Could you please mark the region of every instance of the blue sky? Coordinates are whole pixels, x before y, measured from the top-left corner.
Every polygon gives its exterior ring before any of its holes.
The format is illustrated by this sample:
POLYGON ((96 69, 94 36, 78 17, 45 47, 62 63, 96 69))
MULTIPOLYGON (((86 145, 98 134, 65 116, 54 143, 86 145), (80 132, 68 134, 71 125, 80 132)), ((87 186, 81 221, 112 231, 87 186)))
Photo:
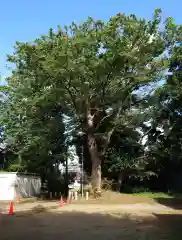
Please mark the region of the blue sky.
POLYGON ((11 54, 16 40, 21 41, 30 41, 42 34, 46 34, 50 27, 54 28, 58 25, 70 24, 73 20, 78 23, 84 20, 89 16, 99 19, 106 20, 111 16, 120 12, 128 14, 130 13, 134 13, 138 16, 150 18, 154 9, 157 8, 162 8, 164 17, 170 16, 175 18, 177 23, 182 23, 182 16, 181 12, 182 6, 182 0, 176 0, 171 1, 163 0, 152 0, 148 1, 140 0, 136 1, 132 0, 125 1, 121 0, 94 0, 90 1, 78 0, 69 0, 65 1, 57 0, 9 0, 1 1, 0 26, 1 31, 0 44, 0 74, 2 80, 11 73, 6 69, 6 54, 11 54))

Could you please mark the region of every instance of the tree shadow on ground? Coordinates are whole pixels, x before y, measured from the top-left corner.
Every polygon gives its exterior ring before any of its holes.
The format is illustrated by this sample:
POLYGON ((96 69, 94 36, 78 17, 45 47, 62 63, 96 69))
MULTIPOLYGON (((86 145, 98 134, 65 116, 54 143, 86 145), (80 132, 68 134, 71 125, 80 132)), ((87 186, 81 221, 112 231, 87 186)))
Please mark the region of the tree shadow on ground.
POLYGON ((158 203, 168 207, 172 208, 176 210, 182 210, 182 197, 176 196, 174 194, 174 196, 167 198, 155 198, 155 201, 158 203))
POLYGON ((181 229, 182 223, 182 213, 178 213, 176 214, 153 214, 156 218, 160 224, 160 227, 163 228, 167 229, 169 230, 166 235, 166 238, 163 239, 180 240, 182 239, 182 227, 181 229))
POLYGON ((45 211, 47 210, 40 206, 31 210, 32 211, 18 213, 13 216, 11 216, 0 214, 0 240, 12 240, 16 239, 21 240, 33 240, 31 239, 39 240, 62 239, 75 240, 80 239, 97 240, 119 240, 117 239, 134 240, 139 239, 144 240, 146 239, 151 240, 170 239, 168 240, 182 239, 182 231, 178 233, 179 238, 174 238, 174 233, 176 230, 176 221, 181 225, 181 215, 176 219, 176 216, 172 215, 167 216, 158 214, 149 214, 144 217, 123 213, 101 214, 103 213, 86 213, 73 211, 69 212, 65 210, 61 212, 56 209, 52 209, 51 212, 45 211))

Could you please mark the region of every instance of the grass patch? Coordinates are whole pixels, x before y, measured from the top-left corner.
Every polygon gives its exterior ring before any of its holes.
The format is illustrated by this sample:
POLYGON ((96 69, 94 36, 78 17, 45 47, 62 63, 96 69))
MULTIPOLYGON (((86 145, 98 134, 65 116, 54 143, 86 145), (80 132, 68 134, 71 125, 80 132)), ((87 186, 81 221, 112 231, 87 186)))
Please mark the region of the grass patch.
POLYGON ((40 199, 37 197, 31 197, 29 198, 21 198, 19 202, 20 204, 29 203, 33 203, 38 201, 40 199))
MULTIPOLYGON (((142 193, 139 193, 127 194, 130 195, 142 197, 155 198, 171 198, 175 197, 170 194, 161 192, 140 192, 142 193)), ((182 195, 181 196, 182 198, 182 195)))
POLYGON ((182 194, 172 195, 167 193, 157 192, 151 192, 131 193, 132 194, 124 193, 118 193, 111 191, 103 191, 101 197, 97 199, 90 197, 89 200, 82 199, 78 199, 80 200, 74 202, 75 204, 79 203, 77 204, 127 204, 146 203, 153 204, 157 203, 164 204, 169 202, 172 205, 178 203, 182 203, 182 194))

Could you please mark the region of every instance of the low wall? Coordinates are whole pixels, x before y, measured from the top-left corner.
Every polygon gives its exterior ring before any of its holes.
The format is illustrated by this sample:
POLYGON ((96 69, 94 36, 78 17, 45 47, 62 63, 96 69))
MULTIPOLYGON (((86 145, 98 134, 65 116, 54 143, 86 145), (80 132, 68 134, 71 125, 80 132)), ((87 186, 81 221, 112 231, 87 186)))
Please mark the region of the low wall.
POLYGON ((38 196, 40 194, 41 186, 41 181, 40 177, 25 175, 19 175, 17 176, 16 177, 16 185, 15 189, 16 195, 17 196, 21 198, 38 196))

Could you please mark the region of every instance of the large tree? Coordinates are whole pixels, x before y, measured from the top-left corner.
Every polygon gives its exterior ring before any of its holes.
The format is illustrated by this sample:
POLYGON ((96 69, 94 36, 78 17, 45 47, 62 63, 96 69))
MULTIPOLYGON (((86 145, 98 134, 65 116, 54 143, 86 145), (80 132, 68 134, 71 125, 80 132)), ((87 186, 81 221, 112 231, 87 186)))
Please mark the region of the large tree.
POLYGON ((99 20, 95 20, 91 18, 79 25, 73 23, 63 29, 59 27, 56 33, 51 29, 48 35, 38 38, 32 43, 17 43, 14 55, 9 57, 9 61, 13 62, 16 66, 15 70, 10 78, 8 82, 16 96, 21 93, 21 98, 20 105, 24 101, 29 108, 30 113, 35 113, 39 111, 40 105, 47 101, 58 104, 65 114, 67 123, 70 121, 69 126, 72 126, 72 131, 83 134, 86 136, 90 157, 92 164, 92 186, 94 190, 99 191, 101 186, 101 164, 104 159, 106 153, 113 133, 117 127, 127 125, 131 118, 130 113, 134 106, 133 92, 142 86, 161 79, 165 69, 167 57, 164 53, 174 44, 175 32, 175 28, 170 19, 167 19, 164 24, 163 30, 160 30, 161 18, 161 10, 156 10, 151 21, 138 18, 134 14, 127 16, 123 14, 118 14, 105 23, 99 20))

